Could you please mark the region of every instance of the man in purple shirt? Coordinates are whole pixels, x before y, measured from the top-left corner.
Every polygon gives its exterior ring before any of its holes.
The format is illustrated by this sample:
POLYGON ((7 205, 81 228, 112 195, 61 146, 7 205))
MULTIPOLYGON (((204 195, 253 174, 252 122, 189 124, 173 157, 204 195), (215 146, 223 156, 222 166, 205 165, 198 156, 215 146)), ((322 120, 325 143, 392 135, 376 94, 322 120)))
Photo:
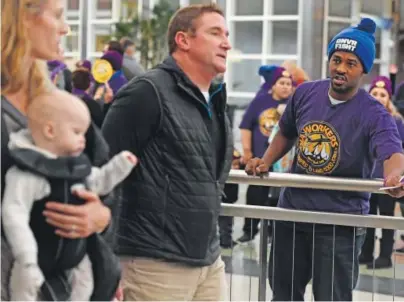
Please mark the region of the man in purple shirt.
MULTIPOLYGON (((246 172, 251 175, 266 173, 271 165, 283 156, 297 142, 296 154, 292 168, 292 173, 368 179, 372 177, 376 161, 383 161, 385 182, 387 186, 395 186, 400 184, 400 179, 404 172, 404 158, 401 142, 394 119, 385 108, 364 90, 359 88, 362 76, 371 70, 375 56, 375 23, 370 19, 364 18, 358 25, 343 30, 332 39, 328 47, 329 69, 330 79, 305 83, 299 86, 289 102, 279 124, 280 130, 262 158, 255 158, 247 163, 246 172)), ((269 267, 269 279, 274 295, 272 300, 304 300, 305 286, 312 280, 315 301, 325 300, 342 301, 352 300, 352 292, 358 280, 359 268, 358 260, 366 230, 359 228, 306 224, 280 221, 275 224, 269 267)), ((318 211, 364 215, 368 214, 370 193, 336 191, 315 189, 283 188, 278 205, 283 208, 313 211, 318 211)), ((398 197, 404 195, 404 188, 400 188, 388 191, 390 195, 398 197)))
MULTIPOLYGON (((390 229, 382 229, 382 237, 380 240, 379 256, 374 259, 375 249, 375 228, 368 228, 366 236, 359 259, 359 264, 366 264, 369 269, 382 269, 392 267, 392 257, 394 241, 394 235, 395 231, 390 229)), ((393 117, 396 123, 401 140, 404 144, 404 127, 403 118, 397 111, 392 102, 393 89, 391 80, 384 76, 379 76, 374 78, 369 89, 369 94, 379 101, 393 117)), ((370 200, 370 209, 369 214, 376 215, 379 213, 384 216, 393 216, 397 199, 386 194, 372 194, 370 200)), ((383 178, 383 162, 377 162, 374 172, 373 177, 379 178, 383 178)))

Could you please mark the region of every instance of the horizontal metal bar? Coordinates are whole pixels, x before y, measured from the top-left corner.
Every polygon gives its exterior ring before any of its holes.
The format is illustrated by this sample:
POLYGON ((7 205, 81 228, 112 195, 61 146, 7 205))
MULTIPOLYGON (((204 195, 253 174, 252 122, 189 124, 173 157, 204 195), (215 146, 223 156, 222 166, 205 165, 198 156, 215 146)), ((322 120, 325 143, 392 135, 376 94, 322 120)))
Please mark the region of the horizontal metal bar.
POLYGON ((319 224, 335 225, 359 227, 379 228, 399 230, 404 230, 404 218, 372 215, 361 215, 345 214, 321 212, 317 212, 296 210, 285 209, 274 207, 252 206, 248 205, 222 204, 221 215, 225 216, 242 217, 261 219, 276 220, 296 222, 314 223, 319 224))
POLYGON ((360 179, 336 177, 320 176, 298 174, 286 173, 279 173, 271 172, 266 176, 261 177, 255 176, 248 176, 243 170, 231 170, 227 183, 232 183, 267 186, 305 188, 316 189, 336 190, 345 191, 354 191, 384 194, 384 192, 379 190, 383 185, 383 180, 373 179, 375 180, 360 179))

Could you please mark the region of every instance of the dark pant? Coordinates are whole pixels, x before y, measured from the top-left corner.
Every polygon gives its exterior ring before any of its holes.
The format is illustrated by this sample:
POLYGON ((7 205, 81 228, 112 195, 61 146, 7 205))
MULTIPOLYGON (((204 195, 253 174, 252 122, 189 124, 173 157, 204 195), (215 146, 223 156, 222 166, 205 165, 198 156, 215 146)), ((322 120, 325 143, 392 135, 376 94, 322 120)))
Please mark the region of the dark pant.
MULTIPOLYGON (((394 212, 396 199, 388 195, 380 194, 372 194, 370 201, 370 209, 369 214, 376 215, 379 209, 380 215, 389 216, 394 216, 394 212)), ((382 229, 382 238, 380 244, 380 257, 390 259, 392 255, 394 242, 394 230, 386 229, 382 229)), ((362 257, 367 259, 371 259, 373 258, 375 239, 375 229, 370 227, 367 231, 366 238, 362 250, 362 257)))
MULTIPOLYGON (((277 202, 277 198, 275 201, 269 199, 269 192, 270 188, 265 186, 256 186, 250 185, 247 190, 246 199, 246 205, 268 206, 270 202, 272 206, 276 206, 277 202)), ((244 233, 253 237, 258 233, 258 225, 260 220, 258 219, 245 218, 243 229, 244 233)))
MULTIPOLYGON (((219 230, 221 241, 227 241, 231 242, 231 238, 233 229, 234 217, 230 216, 219 216, 219 230)), ((225 196, 222 197, 222 203, 232 204, 236 202, 238 198, 238 184, 226 184, 224 188, 224 192, 225 196)))
POLYGON ((352 292, 357 283, 359 274, 359 257, 366 230, 362 228, 318 225, 308 224, 296 223, 294 228, 292 222, 281 222, 277 221, 274 225, 268 273, 270 286, 273 292, 273 301, 304 301, 305 288, 312 278, 314 300, 319 301, 352 301, 352 292))

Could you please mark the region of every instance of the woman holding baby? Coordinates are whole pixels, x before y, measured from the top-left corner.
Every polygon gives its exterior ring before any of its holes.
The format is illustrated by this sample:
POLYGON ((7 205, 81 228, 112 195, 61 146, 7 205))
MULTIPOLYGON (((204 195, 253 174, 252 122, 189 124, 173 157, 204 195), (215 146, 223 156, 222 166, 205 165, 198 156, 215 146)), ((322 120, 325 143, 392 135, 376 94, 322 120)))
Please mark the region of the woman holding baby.
MULTIPOLYGON (((2 181, 1 192, 3 199, 5 173, 14 163, 8 151, 8 144, 9 134, 27 127, 27 121, 26 117, 27 109, 33 99, 52 90, 56 89, 50 80, 47 71, 46 61, 61 59, 63 52, 60 46, 61 38, 68 32, 68 25, 64 22, 64 0, 2 0, 2 9, 1 24, 2 28, 1 65, 2 110, 1 121, 1 176, 2 181)), ((107 241, 111 241, 113 233, 111 222, 112 196, 103 201, 95 194, 89 191, 77 191, 77 196, 86 202, 81 205, 64 204, 50 200, 46 204, 46 209, 43 213, 48 224, 52 225, 60 237, 68 239, 86 238, 100 232, 107 241)), ((86 134, 87 145, 85 152, 94 166, 100 166, 108 160, 108 147, 97 129, 91 126, 86 134)), ((7 240, 2 231, 1 240, 1 297, 2 301, 10 299, 9 282, 13 259, 7 240)), ((39 292, 37 300, 43 300, 42 292, 39 292)), ((100 253, 109 246, 100 246, 100 253)), ((119 271, 118 267, 111 268, 119 271)))

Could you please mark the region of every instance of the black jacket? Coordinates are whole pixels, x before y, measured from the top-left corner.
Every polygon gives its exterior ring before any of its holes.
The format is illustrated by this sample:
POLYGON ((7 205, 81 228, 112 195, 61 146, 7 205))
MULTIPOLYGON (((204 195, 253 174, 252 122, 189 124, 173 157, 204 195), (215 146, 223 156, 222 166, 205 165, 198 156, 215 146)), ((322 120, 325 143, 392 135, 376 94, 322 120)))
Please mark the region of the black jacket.
POLYGON ((114 154, 126 148, 139 156, 139 165, 122 185, 122 206, 119 224, 117 252, 121 255, 155 258, 197 266, 211 265, 220 255, 217 224, 223 188, 230 169, 233 147, 230 123, 225 113, 226 103, 226 96, 224 84, 211 93, 209 103, 200 91, 179 68, 173 58, 169 57, 164 63, 149 71, 145 75, 137 77, 119 92, 104 121, 103 132, 114 154))

